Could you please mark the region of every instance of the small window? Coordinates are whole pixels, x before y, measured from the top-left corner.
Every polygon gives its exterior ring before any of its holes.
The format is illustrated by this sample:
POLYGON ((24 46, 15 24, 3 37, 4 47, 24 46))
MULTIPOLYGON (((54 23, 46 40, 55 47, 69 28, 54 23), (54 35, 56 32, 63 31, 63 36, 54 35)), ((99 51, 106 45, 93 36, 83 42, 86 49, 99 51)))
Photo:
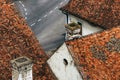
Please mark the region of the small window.
POLYGON ((80 22, 76 22, 81 26, 82 26, 82 23, 80 22))
POLYGON ((27 70, 26 66, 25 69, 26 70, 27 70))
POLYGON ((68 63, 67 59, 63 59, 63 60, 64 63, 67 67, 68 63))

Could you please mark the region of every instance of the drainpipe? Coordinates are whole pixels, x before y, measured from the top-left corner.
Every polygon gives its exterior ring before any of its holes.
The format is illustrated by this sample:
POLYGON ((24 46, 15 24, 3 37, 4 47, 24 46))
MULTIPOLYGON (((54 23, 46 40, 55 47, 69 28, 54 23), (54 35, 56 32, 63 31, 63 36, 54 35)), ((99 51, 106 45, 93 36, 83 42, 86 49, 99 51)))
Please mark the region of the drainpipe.
POLYGON ((68 25, 68 14, 66 14, 67 22, 68 25))

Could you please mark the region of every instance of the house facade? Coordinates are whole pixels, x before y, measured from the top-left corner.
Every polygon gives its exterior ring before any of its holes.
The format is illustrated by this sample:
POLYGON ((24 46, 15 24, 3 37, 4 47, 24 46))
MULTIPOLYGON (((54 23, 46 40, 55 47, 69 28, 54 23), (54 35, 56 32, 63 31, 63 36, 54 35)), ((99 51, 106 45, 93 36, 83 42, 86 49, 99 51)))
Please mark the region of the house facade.
POLYGON ((67 47, 66 43, 63 43, 61 47, 55 52, 53 56, 51 56, 51 58, 47 61, 53 72, 56 76, 58 79, 59 80, 82 80, 82 76, 78 73, 80 72, 78 71, 73 59, 67 47))
POLYGON ((81 75, 83 79, 84 80, 89 80, 87 79, 96 80, 105 80, 103 79, 110 80, 118 80, 120 79, 119 75, 120 75, 119 69, 120 70, 119 66, 120 54, 119 55, 120 49, 120 45, 119 47, 120 39, 120 26, 114 28, 104 31, 100 32, 77 39, 76 40, 66 41, 66 44, 71 55, 72 55, 72 59, 73 58, 77 68, 81 75), (114 63, 115 62, 117 63, 114 63))
POLYGON ((98 26, 104 29, 109 29, 116 26, 119 26, 120 24, 119 19, 120 21, 120 14, 119 16, 120 10, 120 1, 118 0, 111 0, 113 1, 109 0, 110 1, 102 0, 101 1, 95 0, 86 0, 88 1, 84 0, 70 0, 67 5, 66 5, 59 9, 65 14, 66 14, 67 20, 66 22, 69 23, 70 21, 74 21, 78 22, 81 21, 77 18, 79 18, 93 24, 98 26))
POLYGON ((66 41, 60 47, 53 55, 48 61, 48 63, 51 68, 53 72, 59 80, 118 80, 120 79, 119 76, 120 74, 119 69, 120 71, 119 65, 120 63, 119 62, 115 63, 113 63, 120 60, 120 56, 119 54, 120 50, 118 45, 120 40, 120 22, 119 24, 120 15, 117 13, 120 13, 120 8, 119 1, 117 0, 111 0, 114 2, 108 1, 107 2, 104 0, 105 1, 89 0, 70 0, 69 3, 60 9, 66 16, 66 24, 69 25, 72 23, 73 23, 77 24, 81 26, 82 32, 81 36, 77 35, 72 35, 73 37, 72 39, 68 37, 66 37, 69 34, 71 34, 69 30, 65 26, 66 32, 66 36, 65 36, 66 41))
POLYGON ((82 36, 83 36, 94 33, 100 31, 102 31, 104 29, 96 25, 94 25, 90 23, 83 19, 77 17, 71 14, 67 13, 65 14, 66 16, 66 24, 69 24, 73 22, 80 24, 79 23, 83 25, 81 25, 82 27, 82 36))
POLYGON ((120 74, 119 70, 120 70, 119 66, 120 62, 119 63, 120 57, 120 53, 119 55, 120 49, 120 45, 119 47, 120 39, 120 27, 116 27, 109 30, 104 31, 93 34, 88 35, 77 39, 67 41, 55 52, 51 58, 47 61, 53 72, 59 80, 89 80, 87 79, 96 80, 104 80, 102 79, 111 80, 119 80, 120 78, 119 79, 120 74), (114 63, 115 62, 117 63, 114 63))

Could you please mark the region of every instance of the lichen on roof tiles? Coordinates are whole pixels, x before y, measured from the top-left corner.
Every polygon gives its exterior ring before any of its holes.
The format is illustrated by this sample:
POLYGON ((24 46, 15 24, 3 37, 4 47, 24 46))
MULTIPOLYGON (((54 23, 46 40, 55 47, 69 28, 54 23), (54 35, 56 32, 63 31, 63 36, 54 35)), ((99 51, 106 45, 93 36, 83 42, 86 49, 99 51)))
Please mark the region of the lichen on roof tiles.
POLYGON ((116 27, 109 30, 104 31, 89 35, 86 36, 78 39, 67 41, 66 44, 68 45, 68 49, 69 49, 77 67, 79 71, 82 75, 84 80, 88 80, 88 77, 91 80, 119 80, 120 78, 120 47, 119 48, 120 40, 120 26, 118 27, 116 27))
POLYGON ((117 26, 119 26, 120 24, 120 0, 70 0, 70 2, 68 4, 61 8, 62 11, 72 14, 78 17, 86 20, 90 22, 98 25, 106 29, 111 28, 117 26))

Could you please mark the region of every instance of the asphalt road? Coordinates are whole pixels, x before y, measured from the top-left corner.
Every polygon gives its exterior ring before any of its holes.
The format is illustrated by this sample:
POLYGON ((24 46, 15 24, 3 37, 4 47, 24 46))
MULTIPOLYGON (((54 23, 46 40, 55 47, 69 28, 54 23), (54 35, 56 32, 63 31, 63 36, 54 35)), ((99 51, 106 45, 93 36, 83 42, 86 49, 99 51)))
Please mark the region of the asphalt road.
POLYGON ((15 2, 16 6, 22 15, 26 20, 28 24, 31 28, 35 34, 37 38, 40 42, 40 43, 46 51, 57 48, 58 47, 64 42, 64 35, 63 35, 65 32, 64 26, 65 24, 65 15, 58 9, 62 6, 66 4, 69 0, 15 0, 15 2))

